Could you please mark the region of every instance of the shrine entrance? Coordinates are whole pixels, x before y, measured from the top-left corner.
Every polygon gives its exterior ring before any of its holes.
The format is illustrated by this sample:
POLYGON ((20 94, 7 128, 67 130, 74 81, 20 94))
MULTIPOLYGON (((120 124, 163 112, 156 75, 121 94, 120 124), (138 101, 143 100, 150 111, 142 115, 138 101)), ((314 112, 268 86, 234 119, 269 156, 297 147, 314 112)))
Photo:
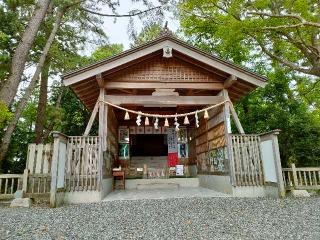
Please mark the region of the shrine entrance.
MULTIPOLYGON (((179 130, 175 129, 173 119, 168 120, 163 119, 149 118, 147 121, 144 117, 140 126, 134 121, 136 116, 130 114, 127 120, 123 115, 123 111, 119 111, 113 109, 118 121, 118 161, 115 163, 116 167, 120 167, 125 169, 125 173, 126 179, 166 179, 178 177, 182 178, 197 177, 195 155, 192 151, 195 147, 195 143, 192 138, 194 127, 189 123, 185 125, 180 121, 179 126, 179 130)), ((168 108, 162 108, 159 112, 163 112, 168 113, 168 108)), ((143 112, 148 113, 148 108, 144 108, 143 112)))

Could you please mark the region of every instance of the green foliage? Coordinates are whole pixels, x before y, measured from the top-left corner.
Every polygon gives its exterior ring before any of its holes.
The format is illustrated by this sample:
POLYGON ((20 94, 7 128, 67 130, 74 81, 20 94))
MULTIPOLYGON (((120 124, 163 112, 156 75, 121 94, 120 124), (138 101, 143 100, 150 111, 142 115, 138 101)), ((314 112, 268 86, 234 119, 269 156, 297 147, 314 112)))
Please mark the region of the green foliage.
POLYGON ((299 166, 320 166, 320 116, 319 112, 320 94, 319 80, 317 73, 305 71, 309 75, 301 74, 301 68, 312 69, 318 64, 313 57, 313 50, 309 54, 303 51, 304 47, 313 49, 312 37, 319 33, 319 29, 307 26, 272 29, 272 27, 297 24, 299 22, 296 18, 260 16, 249 12, 257 13, 262 12, 283 15, 290 13, 295 14, 313 23, 318 23, 319 5, 318 1, 262 0, 249 1, 241 0, 224 1, 218 0, 209 1, 201 0, 189 0, 180 2, 179 9, 179 15, 181 22, 182 30, 188 38, 191 43, 211 53, 241 65, 268 77, 268 85, 263 89, 258 89, 238 102, 236 106, 241 121, 247 133, 259 133, 281 128, 279 142, 282 161, 284 166, 294 162, 299 166), (296 68, 283 63, 283 61, 293 64, 296 68))
POLYGON ((143 28, 140 33, 136 36, 132 36, 133 40, 133 42, 131 45, 131 47, 135 47, 152 40, 159 36, 159 35, 162 30, 162 26, 158 24, 154 23, 156 24, 151 24, 143 28))
POLYGON ((5 104, 1 101, 0 102, 0 130, 1 130, 6 126, 6 122, 11 119, 12 115, 13 115, 8 109, 5 104))
POLYGON ((268 85, 263 89, 259 89, 242 99, 236 106, 240 120, 244 128, 247 133, 261 133, 276 129, 280 129, 279 141, 282 163, 285 166, 293 162, 300 166, 319 166, 320 162, 320 123, 314 113, 306 103, 290 89, 290 82, 294 75, 277 68, 275 72, 268 73, 268 85))
POLYGON ((122 52, 124 47, 123 46, 122 44, 109 44, 98 48, 92 53, 91 57, 92 61, 98 61, 116 54, 118 54, 122 52))

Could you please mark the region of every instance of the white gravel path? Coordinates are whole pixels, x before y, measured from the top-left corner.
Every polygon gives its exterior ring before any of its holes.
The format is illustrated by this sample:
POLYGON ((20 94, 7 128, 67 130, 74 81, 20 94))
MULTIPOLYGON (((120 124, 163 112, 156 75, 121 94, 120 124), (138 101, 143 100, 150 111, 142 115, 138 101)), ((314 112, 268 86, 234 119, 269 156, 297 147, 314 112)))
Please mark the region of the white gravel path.
POLYGON ((181 198, 157 200, 112 201, 93 204, 84 204, 67 206, 55 209, 43 208, 20 209, 0 208, 0 239, 311 239, 320 240, 320 198, 314 198, 305 199, 287 199, 283 200, 273 199, 208 198, 193 198, 185 199, 181 198))

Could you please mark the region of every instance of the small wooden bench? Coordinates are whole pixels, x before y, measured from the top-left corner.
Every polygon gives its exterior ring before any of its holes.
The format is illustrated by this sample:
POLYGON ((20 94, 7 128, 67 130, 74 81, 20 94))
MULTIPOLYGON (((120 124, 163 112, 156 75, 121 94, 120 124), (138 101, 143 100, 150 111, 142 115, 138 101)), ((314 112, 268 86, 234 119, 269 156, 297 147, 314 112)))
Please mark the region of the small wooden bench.
POLYGON ((113 171, 113 190, 117 189, 116 188, 116 184, 115 183, 117 182, 115 182, 117 178, 121 178, 118 180, 121 180, 121 184, 118 186, 121 187, 123 189, 125 189, 125 175, 124 171, 113 171))

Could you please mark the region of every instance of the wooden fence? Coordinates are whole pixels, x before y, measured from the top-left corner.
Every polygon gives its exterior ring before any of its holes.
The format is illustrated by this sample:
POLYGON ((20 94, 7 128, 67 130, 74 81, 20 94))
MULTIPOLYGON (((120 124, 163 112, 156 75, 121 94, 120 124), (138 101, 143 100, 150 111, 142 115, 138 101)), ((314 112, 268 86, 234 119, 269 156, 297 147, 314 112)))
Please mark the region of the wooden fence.
POLYGON ((52 144, 29 144, 28 149, 27 161, 26 165, 26 169, 24 174, 26 175, 27 183, 24 190, 27 197, 47 197, 50 191, 51 176, 50 172, 51 170, 52 154, 53 148, 52 144))
POLYGON ((260 135, 248 135, 240 134, 242 135, 235 134, 231 134, 232 150, 232 155, 234 163, 234 170, 236 185, 239 186, 260 186, 264 185, 264 181, 262 165, 262 161, 260 147, 260 135))
POLYGON ((282 169, 284 185, 287 190, 292 189, 306 189, 304 190, 313 189, 320 189, 320 167, 310 167, 296 168, 295 164, 291 164, 291 168, 284 168, 282 169))
POLYGON ((9 199, 13 198, 13 194, 18 190, 22 190, 22 184, 23 174, 1 174, 0 177, 0 199, 9 199))
POLYGON ((99 164, 100 154, 99 141, 99 137, 95 136, 87 136, 85 137, 81 136, 77 137, 73 136, 68 138, 67 147, 67 158, 66 163, 65 182, 65 186, 67 191, 79 191, 94 190, 98 189, 99 172, 100 170, 99 164))

